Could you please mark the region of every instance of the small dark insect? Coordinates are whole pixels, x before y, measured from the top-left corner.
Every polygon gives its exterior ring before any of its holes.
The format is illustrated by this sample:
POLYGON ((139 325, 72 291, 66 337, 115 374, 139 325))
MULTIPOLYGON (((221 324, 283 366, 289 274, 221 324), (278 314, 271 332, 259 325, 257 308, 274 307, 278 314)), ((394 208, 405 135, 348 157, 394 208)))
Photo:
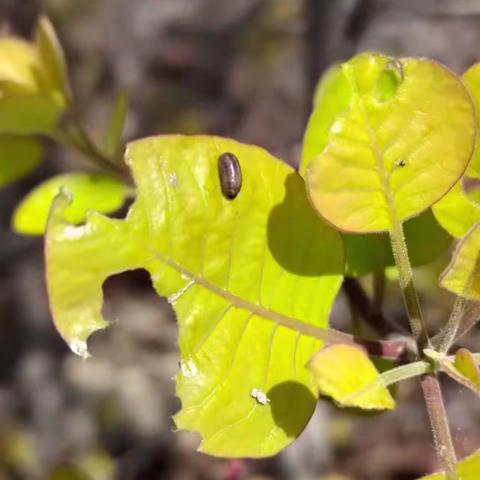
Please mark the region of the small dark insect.
POLYGON ((242 184, 242 175, 239 162, 236 156, 232 153, 226 152, 219 156, 218 161, 218 172, 220 181, 221 191, 225 198, 232 200, 239 194, 242 184))
POLYGON ((396 164, 399 167, 404 167, 406 166, 406 162, 402 159, 401 159, 397 161, 396 164))

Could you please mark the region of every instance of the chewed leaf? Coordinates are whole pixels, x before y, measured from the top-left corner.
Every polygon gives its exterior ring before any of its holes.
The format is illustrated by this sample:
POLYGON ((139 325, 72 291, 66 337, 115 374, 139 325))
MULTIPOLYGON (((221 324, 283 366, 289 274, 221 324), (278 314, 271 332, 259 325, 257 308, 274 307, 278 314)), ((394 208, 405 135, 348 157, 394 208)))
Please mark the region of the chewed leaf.
POLYGON ((368 356, 362 348, 344 344, 335 344, 324 348, 314 355, 307 365, 312 373, 320 392, 331 397, 340 405, 346 407, 357 407, 370 410, 374 409, 381 410, 394 408, 395 404, 388 390, 381 380, 381 376, 368 356))
POLYGON ((74 173, 59 175, 51 178, 38 186, 29 193, 16 208, 13 216, 12 225, 15 231, 19 233, 33 235, 42 235, 45 231, 48 214, 52 201, 62 187, 73 195, 73 201, 65 210, 65 218, 72 223, 82 223, 89 209, 104 213, 113 212, 121 207, 128 192, 126 186, 111 176, 99 174, 74 173))
MULTIPOLYGON (((321 98, 316 105, 306 132, 303 161, 308 192, 313 205, 323 217, 344 231, 363 233, 390 230, 394 222, 407 220, 425 210, 449 191, 466 169, 473 149, 476 128, 472 102, 466 89, 458 77, 441 65, 425 59, 393 59, 382 55, 362 54, 341 65, 329 79, 324 89, 337 93, 331 101, 338 97, 338 105, 328 105, 324 115, 321 98), (311 138, 315 133, 320 135, 324 144, 319 154, 309 157, 313 150, 318 150, 319 142, 311 138)), ((326 90, 323 97, 329 98, 326 90)))
POLYGON ((480 372, 474 357, 470 351, 464 348, 460 348, 455 355, 453 361, 447 358, 443 359, 442 364, 443 370, 452 378, 461 384, 475 392, 478 395, 480 395, 480 372))
POLYGON ((8 136, 0 136, 0 188, 12 182, 21 178, 29 173, 37 167, 40 162, 43 151, 42 146, 38 140, 31 138, 8 136))
MULTIPOLYGON (((458 462, 455 469, 457 475, 459 480, 477 480, 480 476, 480 452, 476 452, 471 455, 458 462)), ((446 473, 435 473, 430 475, 425 476, 417 480, 448 480, 446 473)))
POLYGON ((476 224, 480 221, 480 206, 472 197, 470 193, 465 192, 460 181, 438 202, 433 205, 432 209, 435 216, 439 223, 453 236, 457 238, 461 238, 476 224))
POLYGON ((463 297, 480 300, 480 264, 479 260, 480 246, 480 223, 470 230, 458 245, 450 263, 442 275, 440 282, 443 287, 463 297))
MULTIPOLYGON (((72 203, 72 197, 62 191, 55 198, 51 207, 45 244, 47 283, 50 306, 56 327, 73 352, 82 357, 88 357, 87 340, 90 334, 108 325, 101 315, 102 299, 102 284, 112 273, 141 267, 152 255, 139 247, 134 236, 136 231, 129 222, 111 219, 96 213, 89 213, 86 225, 76 227, 65 220, 65 211, 72 203)), ((138 213, 132 209, 129 218, 139 218, 138 213)), ((137 228, 142 229, 143 225, 139 222, 137 228)))
POLYGON ((260 148, 217 137, 160 136, 131 143, 127 150, 127 161, 133 172, 138 195, 125 220, 114 220, 92 213, 84 226, 74 227, 63 220, 64 201, 61 196, 53 206, 46 238, 47 278, 50 301, 57 328, 68 343, 84 348, 89 334, 106 324, 101 315, 102 284, 109 275, 133 268, 145 268, 150 272, 155 290, 170 301, 178 319, 181 360, 176 386, 183 407, 175 417, 177 427, 199 432, 202 438, 201 449, 213 455, 235 457, 272 455, 290 443, 304 428, 315 407, 317 390, 304 364, 324 342, 296 329, 307 327, 326 332, 330 308, 341 284, 344 261, 340 235, 320 219, 308 202, 303 181, 292 169, 260 148), (222 194, 217 164, 219 156, 227 152, 238 158, 243 180, 237 196, 232 200, 222 194))

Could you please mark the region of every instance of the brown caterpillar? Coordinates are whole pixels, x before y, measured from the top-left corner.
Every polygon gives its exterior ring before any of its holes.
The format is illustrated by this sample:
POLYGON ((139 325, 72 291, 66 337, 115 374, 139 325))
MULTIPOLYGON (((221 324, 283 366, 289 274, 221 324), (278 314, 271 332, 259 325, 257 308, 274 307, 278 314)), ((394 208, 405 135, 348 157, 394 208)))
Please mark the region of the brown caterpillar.
POLYGON ((221 190, 224 197, 232 201, 239 193, 242 185, 242 175, 240 165, 237 157, 233 153, 226 152, 219 156, 218 161, 218 171, 220 182, 221 190))

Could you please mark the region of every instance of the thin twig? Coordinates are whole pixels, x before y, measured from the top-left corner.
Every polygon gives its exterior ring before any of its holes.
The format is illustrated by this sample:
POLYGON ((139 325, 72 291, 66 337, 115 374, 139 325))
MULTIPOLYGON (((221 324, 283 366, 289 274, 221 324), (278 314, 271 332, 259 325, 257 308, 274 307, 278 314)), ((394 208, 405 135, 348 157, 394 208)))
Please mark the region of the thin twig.
POLYGON ((443 334, 441 338, 437 349, 441 352, 446 353, 449 349, 455 340, 458 334, 459 329, 465 312, 466 307, 468 306, 469 300, 461 296, 457 296, 450 316, 447 323, 442 331, 443 334))
MULTIPOLYGON (((459 321, 458 327, 449 347, 455 343, 472 329, 480 320, 480 302, 472 300, 469 300, 463 312, 463 315, 459 321)), ((448 326, 443 329, 436 335, 432 339, 432 343, 435 347, 440 344, 447 333, 448 326)))
POLYGON ((114 175, 126 183, 130 183, 130 177, 128 169, 125 163, 117 161, 117 159, 108 159, 105 155, 90 138, 81 125, 70 118, 61 124, 60 124, 56 132, 50 136, 54 141, 76 150, 83 154, 88 160, 98 166, 102 169, 114 175))

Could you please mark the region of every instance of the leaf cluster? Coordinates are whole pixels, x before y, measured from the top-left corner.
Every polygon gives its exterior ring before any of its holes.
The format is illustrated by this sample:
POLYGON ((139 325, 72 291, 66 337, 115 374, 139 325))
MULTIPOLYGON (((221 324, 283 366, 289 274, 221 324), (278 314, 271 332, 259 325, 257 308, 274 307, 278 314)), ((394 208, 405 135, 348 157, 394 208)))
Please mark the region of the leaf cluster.
MULTIPOLYGON (((12 226, 21 233, 42 234, 48 219, 45 248, 49 300, 56 327, 74 353, 88 358, 89 335, 108 325, 102 314, 102 284, 113 274, 137 268, 146 268, 159 295, 167 297, 175 312, 179 328, 180 365, 175 388, 183 406, 173 419, 178 427, 200 433, 202 452, 225 457, 261 457, 275 454, 293 441, 307 425, 319 395, 330 396, 339 406, 379 410, 396 408, 388 386, 404 379, 443 373, 480 395, 479 355, 462 349, 451 355, 452 346, 476 323, 480 310, 480 209, 476 182, 480 177, 480 147, 476 140, 480 115, 480 68, 476 64, 460 77, 434 61, 421 58, 395 58, 373 53, 361 54, 330 68, 319 82, 305 134, 299 173, 259 147, 213 136, 162 135, 128 143, 124 160, 134 180, 135 192, 119 176, 125 166, 119 159, 126 108, 125 96, 120 95, 102 147, 93 144, 76 120, 64 57, 50 22, 42 17, 33 43, 11 37, 0 41, 0 186, 27 174, 38 164, 42 151, 37 135, 44 135, 81 151, 105 172, 60 175, 50 179, 31 192, 16 210, 12 226), (408 356, 407 341, 360 337, 329 328, 329 314, 345 276, 359 278, 369 274, 383 282, 386 268, 395 265, 405 299, 415 347, 408 356), (458 296, 449 319, 437 335, 429 336, 419 305, 412 268, 445 258, 456 241, 452 260, 440 277, 440 285, 458 296), (235 195, 227 195, 219 162, 223 157, 235 162, 235 195), (124 219, 116 219, 103 215, 118 209, 129 194, 135 197, 124 219), (387 358, 395 363, 380 373, 373 357, 387 358)), ((454 465, 445 464, 446 473, 424 478, 469 478, 480 473, 478 453, 454 465)), ((381 298, 374 299, 381 311, 381 298)))

